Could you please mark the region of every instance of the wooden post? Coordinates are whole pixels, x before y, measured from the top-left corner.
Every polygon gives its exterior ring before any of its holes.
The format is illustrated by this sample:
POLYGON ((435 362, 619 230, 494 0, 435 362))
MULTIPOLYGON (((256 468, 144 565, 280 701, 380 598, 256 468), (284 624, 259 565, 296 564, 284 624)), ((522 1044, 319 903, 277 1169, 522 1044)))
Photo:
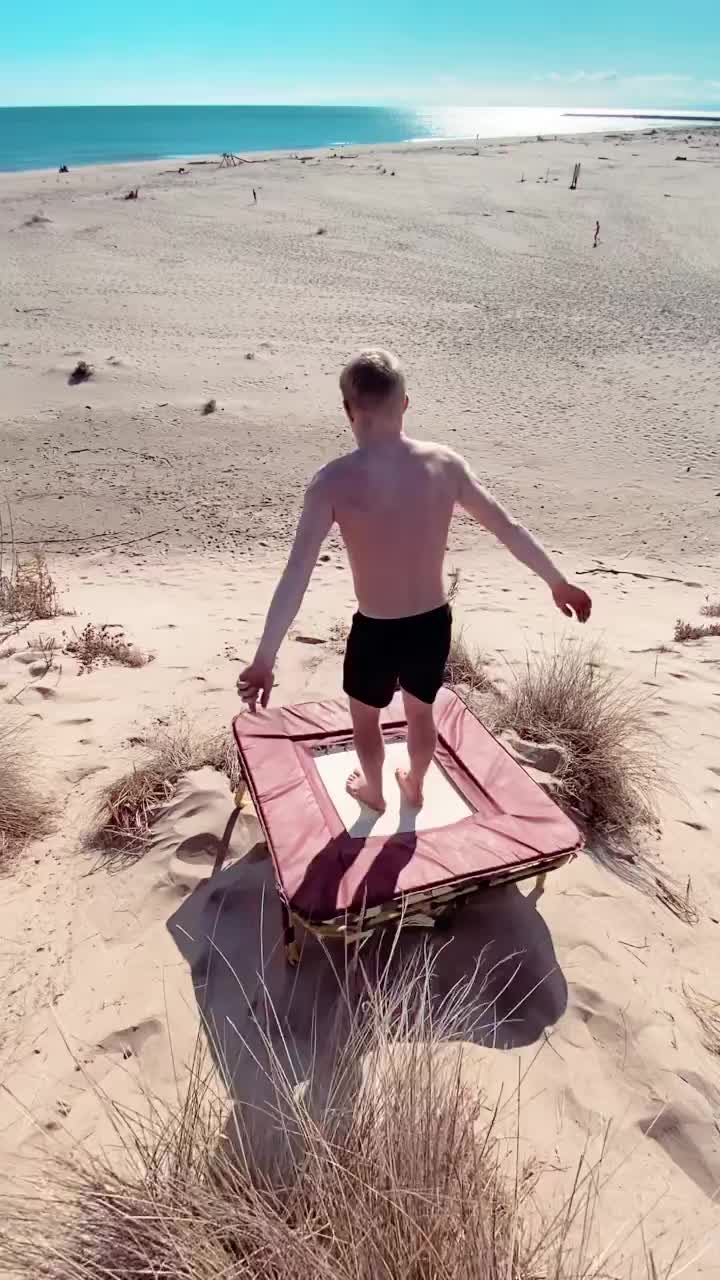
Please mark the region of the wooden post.
POLYGON ((573 191, 577 189, 580 173, 581 166, 579 162, 574 165, 573 175, 572 180, 570 186, 570 190, 573 191))

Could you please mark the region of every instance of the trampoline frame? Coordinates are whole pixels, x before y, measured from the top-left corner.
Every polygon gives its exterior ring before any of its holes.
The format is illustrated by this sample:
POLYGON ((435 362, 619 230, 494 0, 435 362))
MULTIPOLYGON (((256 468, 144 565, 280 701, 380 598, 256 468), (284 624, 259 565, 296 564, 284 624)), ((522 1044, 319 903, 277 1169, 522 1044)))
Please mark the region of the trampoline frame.
MULTIPOLYGON (((366 861, 407 844, 406 833, 400 832, 393 838, 353 837, 345 830, 326 791, 321 797, 311 775, 318 772, 306 762, 314 748, 351 746, 353 733, 346 701, 308 703, 238 716, 233 723, 242 780, 235 799, 238 806, 249 793, 272 860, 281 911, 284 946, 289 963, 297 964, 299 956, 295 930, 296 924, 319 937, 337 937, 347 944, 367 938, 375 929, 390 923, 426 928, 446 925, 461 905, 491 887, 535 877, 541 893, 547 873, 569 862, 583 846, 583 838, 574 824, 452 690, 442 689, 435 704, 438 735, 437 763, 473 808, 472 816, 450 825, 478 838, 478 862, 459 874, 395 891, 381 902, 351 901, 330 911, 316 911, 297 899, 301 891, 285 883, 289 868, 278 854, 272 825, 283 824, 283 850, 293 849, 295 862, 302 864, 303 834, 288 823, 288 805, 291 797, 308 824, 307 841, 321 846, 329 832, 351 868, 359 849, 366 861), (520 796, 520 815, 503 811, 482 787, 481 769, 473 771, 460 750, 465 744, 486 762, 494 784, 520 796), (529 842, 529 833, 546 845, 538 849, 529 842), (271 778, 285 780, 269 786, 271 778)), ((407 727, 401 702, 397 697, 380 716, 384 737, 393 737, 407 727)), ((420 839, 429 848, 444 846, 437 833, 451 829, 447 826, 417 833, 402 867, 408 866, 420 839)))

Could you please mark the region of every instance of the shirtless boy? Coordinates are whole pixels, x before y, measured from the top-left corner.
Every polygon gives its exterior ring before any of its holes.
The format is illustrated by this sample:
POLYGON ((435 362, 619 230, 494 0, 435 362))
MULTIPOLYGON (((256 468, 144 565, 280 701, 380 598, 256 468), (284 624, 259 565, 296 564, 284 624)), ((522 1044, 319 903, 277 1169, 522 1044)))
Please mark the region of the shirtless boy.
POLYGON ((590 616, 592 602, 584 590, 569 583, 538 542, 480 485, 465 460, 446 446, 413 440, 403 432, 403 417, 408 405, 405 377, 397 358, 383 350, 368 350, 355 357, 342 371, 339 388, 358 448, 326 465, 309 484, 291 553, 272 600, 255 658, 238 678, 238 691, 252 710, 268 704, 278 650, 299 609, 324 539, 336 522, 347 548, 359 610, 354 616, 345 654, 343 688, 349 699, 356 752, 361 767, 348 778, 347 789, 359 801, 382 813, 385 807, 382 784, 384 747, 378 718, 400 684, 406 713, 409 768, 397 770, 397 780, 408 803, 418 809, 423 803, 423 783, 437 744, 432 705, 442 684, 451 635, 451 617, 442 577, 449 525, 458 504, 549 586, 555 605, 567 616, 584 623, 590 616))

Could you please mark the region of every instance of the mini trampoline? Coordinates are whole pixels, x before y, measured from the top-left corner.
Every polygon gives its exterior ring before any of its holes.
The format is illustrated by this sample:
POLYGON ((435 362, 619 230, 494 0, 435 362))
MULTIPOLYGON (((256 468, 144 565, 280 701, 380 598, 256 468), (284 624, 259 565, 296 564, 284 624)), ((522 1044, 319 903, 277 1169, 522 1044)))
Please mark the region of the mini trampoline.
POLYGON ((251 797, 272 858, 281 903, 287 958, 297 961, 294 927, 298 923, 315 934, 357 940, 389 921, 431 927, 448 921, 462 900, 488 887, 546 873, 569 861, 583 845, 577 827, 501 745, 454 692, 442 688, 435 703, 438 744, 425 784, 425 805, 417 812, 403 802, 394 774, 395 766, 406 758, 404 713, 399 695, 380 716, 386 749, 385 778, 386 812, 381 815, 361 805, 345 792, 346 779, 356 764, 348 705, 343 701, 312 702, 237 716, 233 726, 243 778, 251 797))

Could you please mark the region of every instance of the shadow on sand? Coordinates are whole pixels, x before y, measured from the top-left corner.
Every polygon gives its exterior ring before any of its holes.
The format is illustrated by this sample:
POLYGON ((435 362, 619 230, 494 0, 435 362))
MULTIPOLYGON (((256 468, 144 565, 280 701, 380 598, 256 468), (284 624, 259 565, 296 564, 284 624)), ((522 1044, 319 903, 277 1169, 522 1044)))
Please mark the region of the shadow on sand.
POLYGON ((462 908, 447 931, 380 929, 358 949, 301 935, 301 962, 296 970, 287 965, 282 944, 279 907, 270 861, 262 845, 241 860, 200 884, 168 921, 169 931, 190 969, 197 1003, 211 1052, 248 1137, 258 1124, 266 1131, 269 1117, 277 1106, 277 1071, 291 1088, 304 1084, 321 1107, 351 1026, 361 1024, 370 991, 387 990, 410 976, 423 986, 424 1012, 439 1021, 454 1001, 473 1011, 456 1026, 456 1041, 500 1050, 532 1044, 563 1015, 567 1002, 567 983, 558 965, 549 931, 537 908, 537 892, 523 894, 515 884, 496 889, 462 908))

